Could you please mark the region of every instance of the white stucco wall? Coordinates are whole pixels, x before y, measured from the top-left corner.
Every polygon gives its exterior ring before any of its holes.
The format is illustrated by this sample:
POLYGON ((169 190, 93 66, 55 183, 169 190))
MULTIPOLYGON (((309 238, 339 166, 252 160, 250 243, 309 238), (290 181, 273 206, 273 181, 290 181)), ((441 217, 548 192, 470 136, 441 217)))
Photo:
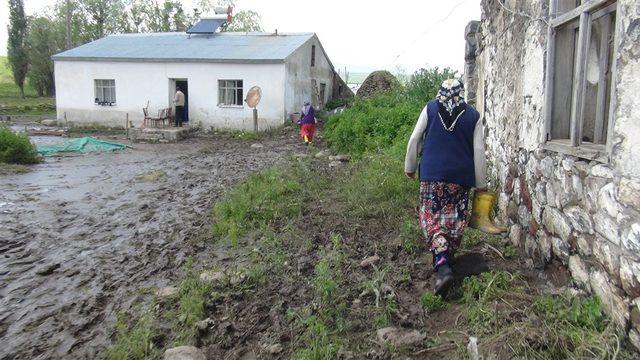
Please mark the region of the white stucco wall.
POLYGON ((280 125, 284 122, 285 90, 285 64, 235 64, 213 63, 114 62, 100 61, 55 61, 57 118, 64 121, 66 113, 67 121, 82 124, 96 123, 107 126, 124 126, 127 113, 135 126, 139 126, 143 120, 142 108, 149 102, 150 114, 156 114, 158 109, 170 106, 170 79, 184 79, 188 80, 189 108, 189 118, 192 125, 202 124, 205 129, 212 128, 253 129, 253 120, 252 109, 245 105, 240 107, 218 107, 218 79, 243 80, 244 96, 250 87, 256 85, 262 87, 262 99, 258 107, 259 113, 259 127, 264 128, 280 125), (117 105, 111 106, 94 105, 94 79, 115 79, 117 105))
POLYGON ((326 84, 325 97, 323 104, 330 100, 333 92, 333 81, 334 71, 316 36, 314 36, 287 58, 286 64, 287 82, 287 86, 285 96, 285 103, 287 115, 294 112, 299 112, 305 100, 311 100, 314 104, 314 106, 319 107, 314 91, 312 80, 316 80, 317 93, 319 92, 321 83, 326 84), (311 66, 312 45, 316 45, 315 56, 315 66, 311 66))

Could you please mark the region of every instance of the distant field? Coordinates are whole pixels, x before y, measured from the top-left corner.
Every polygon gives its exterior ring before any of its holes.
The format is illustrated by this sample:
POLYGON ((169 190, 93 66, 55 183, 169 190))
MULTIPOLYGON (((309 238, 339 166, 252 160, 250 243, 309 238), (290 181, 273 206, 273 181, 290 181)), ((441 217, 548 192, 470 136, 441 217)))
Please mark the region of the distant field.
MULTIPOLYGON (((361 84, 367 77, 370 73, 371 72, 349 72, 348 75, 348 79, 345 79, 345 75, 341 73, 340 76, 349 84, 361 84)), ((408 79, 409 75, 403 74, 394 74, 398 79, 400 82, 405 83, 408 79)))
POLYGON ((55 99, 51 97, 38 97, 35 91, 27 84, 25 87, 25 99, 20 98, 19 88, 14 83, 12 74, 8 65, 6 56, 0 56, 0 114, 13 114, 36 115, 55 113, 55 99))

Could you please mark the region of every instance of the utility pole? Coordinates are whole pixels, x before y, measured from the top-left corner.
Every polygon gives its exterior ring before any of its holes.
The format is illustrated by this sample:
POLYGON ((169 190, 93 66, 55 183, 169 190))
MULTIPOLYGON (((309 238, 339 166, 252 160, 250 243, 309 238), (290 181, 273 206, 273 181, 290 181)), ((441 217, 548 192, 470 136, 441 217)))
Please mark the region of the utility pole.
POLYGON ((67 50, 72 48, 71 33, 71 0, 66 0, 66 48, 67 50))

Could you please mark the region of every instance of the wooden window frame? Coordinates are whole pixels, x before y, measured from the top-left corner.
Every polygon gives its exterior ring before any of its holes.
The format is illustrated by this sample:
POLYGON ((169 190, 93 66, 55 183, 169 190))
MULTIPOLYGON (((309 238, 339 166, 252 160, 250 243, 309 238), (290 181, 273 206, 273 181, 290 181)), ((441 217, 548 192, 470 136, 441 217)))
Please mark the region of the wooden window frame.
POLYGON ((243 88, 244 82, 240 79, 219 79, 218 82, 218 107, 243 107, 243 100, 242 98, 244 94, 243 88), (232 90, 234 95, 233 96, 233 100, 231 103, 227 98, 226 94, 228 90, 232 90), (234 84, 229 84, 231 82, 234 84))
POLYGON ((116 88, 115 79, 94 79, 94 102, 96 105, 107 106, 112 106, 116 104, 116 88), (110 98, 106 100, 105 93, 105 89, 110 89, 110 98), (98 101, 95 100, 98 99, 98 101))
MULTIPOLYGON (((581 5, 560 15, 556 14, 558 0, 549 0, 549 19, 547 52, 546 56, 547 72, 545 79, 545 124, 546 140, 544 145, 545 149, 571 155, 582 158, 608 163, 610 159, 613 142, 613 134, 615 119, 615 89, 616 67, 615 55, 618 51, 618 42, 615 35, 620 19, 616 16, 614 27, 607 30, 614 32, 613 61, 611 65, 610 98, 608 114, 597 116, 595 128, 602 130, 606 115, 607 119, 607 132, 605 144, 585 143, 581 142, 583 126, 583 113, 585 105, 587 58, 587 52, 591 35, 592 20, 614 11, 618 14, 619 1, 605 0, 583 0, 581 5), (579 19, 579 29, 574 73, 572 77, 573 82, 570 126, 569 131, 570 139, 551 139, 551 128, 553 113, 555 67, 556 36, 557 28, 579 19)), ((600 109, 605 106, 606 82, 598 88, 597 108, 600 109)), ((594 138, 601 141, 597 134, 594 138)))

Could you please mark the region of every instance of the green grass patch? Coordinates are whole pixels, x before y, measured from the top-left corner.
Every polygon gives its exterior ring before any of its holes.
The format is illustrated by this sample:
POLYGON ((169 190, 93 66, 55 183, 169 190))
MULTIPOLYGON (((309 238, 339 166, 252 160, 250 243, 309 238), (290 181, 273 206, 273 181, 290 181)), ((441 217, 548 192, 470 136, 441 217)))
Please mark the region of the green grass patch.
POLYGON ((4 175, 4 176, 8 175, 23 174, 28 172, 31 170, 29 166, 18 164, 14 164, 0 163, 0 176, 4 175))
POLYGON ((19 134, 15 133, 8 128, 0 126, 0 163, 15 164, 33 164, 39 162, 35 146, 30 142, 29 137, 25 134, 19 134))
POLYGON ((431 313, 439 311, 447 308, 448 304, 443 300, 441 296, 434 294, 430 292, 425 292, 420 298, 420 302, 423 308, 427 313, 431 313))
POLYGON ((115 329, 116 333, 114 343, 107 351, 106 358, 110 360, 136 360, 160 358, 160 349, 154 348, 152 341, 154 332, 152 328, 153 314, 148 310, 142 310, 134 322, 130 324, 130 317, 124 313, 118 313, 115 329))
POLYGON ((38 97, 36 92, 27 82, 25 85, 25 98, 21 98, 19 88, 15 85, 11 71, 8 64, 6 56, 0 56, 0 114, 31 115, 42 115, 55 113, 55 98, 51 97, 38 97))
POLYGON ((213 209, 214 222, 212 230, 213 235, 222 239, 226 239, 235 246, 240 238, 247 233, 269 226, 286 223, 290 220, 300 216, 306 203, 311 200, 314 192, 318 190, 321 182, 309 180, 314 176, 308 164, 300 163, 289 166, 279 166, 270 168, 250 176, 247 180, 226 194, 224 198, 215 205, 213 209))

